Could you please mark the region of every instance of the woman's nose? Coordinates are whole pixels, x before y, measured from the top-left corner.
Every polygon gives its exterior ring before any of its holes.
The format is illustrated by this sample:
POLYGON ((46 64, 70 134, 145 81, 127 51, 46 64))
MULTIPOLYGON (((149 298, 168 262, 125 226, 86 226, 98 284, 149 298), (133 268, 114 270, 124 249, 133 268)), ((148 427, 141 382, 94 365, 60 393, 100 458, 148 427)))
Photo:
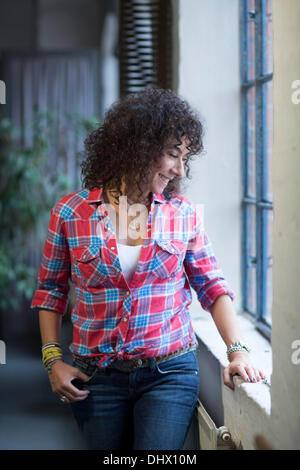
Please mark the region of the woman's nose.
POLYGON ((184 172, 185 172, 184 168, 184 164, 182 160, 179 158, 176 163, 177 164, 173 167, 173 171, 176 176, 181 178, 182 177, 184 176, 184 172))

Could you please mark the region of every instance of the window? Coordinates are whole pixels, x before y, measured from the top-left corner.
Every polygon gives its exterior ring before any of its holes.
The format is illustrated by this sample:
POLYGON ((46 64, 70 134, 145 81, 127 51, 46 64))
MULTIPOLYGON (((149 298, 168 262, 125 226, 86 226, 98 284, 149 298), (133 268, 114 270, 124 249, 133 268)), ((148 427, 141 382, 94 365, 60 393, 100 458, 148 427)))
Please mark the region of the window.
POLYGON ((271 180, 272 147, 273 139, 273 112, 272 95, 273 73, 272 32, 272 23, 271 0, 240 0, 241 52, 241 145, 243 180, 242 216, 243 224, 242 251, 242 289, 243 307, 255 320, 258 329, 266 336, 270 338, 271 322, 272 292, 272 250, 273 200, 271 180))
POLYGON ((170 0, 121 0, 120 5, 119 63, 120 65, 120 93, 121 97, 130 93, 136 92, 149 85, 158 86, 162 88, 172 88, 173 53, 172 18, 172 4, 170 0))

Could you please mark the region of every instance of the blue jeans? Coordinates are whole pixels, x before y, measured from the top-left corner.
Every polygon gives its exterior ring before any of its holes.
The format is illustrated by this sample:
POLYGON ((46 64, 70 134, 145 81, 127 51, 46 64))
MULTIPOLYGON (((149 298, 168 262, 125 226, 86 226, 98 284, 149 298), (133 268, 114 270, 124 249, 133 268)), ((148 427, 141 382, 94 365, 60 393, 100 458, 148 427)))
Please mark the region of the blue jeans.
POLYGON ((159 364, 151 363, 149 367, 140 368, 130 372, 123 372, 109 367, 97 370, 86 383, 76 379, 72 383, 78 388, 91 391, 85 400, 71 403, 72 412, 85 438, 89 449, 98 450, 178 450, 182 449, 197 403, 199 388, 198 364, 195 351, 191 351, 180 356, 159 364))

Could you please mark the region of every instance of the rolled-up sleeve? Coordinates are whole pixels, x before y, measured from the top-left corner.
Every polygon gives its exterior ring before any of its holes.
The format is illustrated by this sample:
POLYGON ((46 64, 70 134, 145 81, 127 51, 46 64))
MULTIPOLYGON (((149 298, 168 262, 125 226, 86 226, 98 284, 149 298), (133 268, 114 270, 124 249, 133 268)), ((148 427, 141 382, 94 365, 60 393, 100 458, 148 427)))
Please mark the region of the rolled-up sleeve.
POLYGON ((225 279, 222 271, 214 254, 211 242, 204 228, 202 220, 198 211, 194 207, 194 214, 192 218, 192 226, 191 237, 189 241, 184 262, 185 271, 191 286, 197 294, 197 297, 203 309, 208 311, 219 295, 227 294, 234 301, 235 295, 225 279))
POLYGON ((68 243, 65 236, 63 219, 60 216, 56 205, 51 211, 50 220, 41 263, 38 276, 37 288, 31 303, 31 308, 47 309, 55 311, 63 315, 66 313, 68 305, 69 280, 70 272, 70 259, 68 243))

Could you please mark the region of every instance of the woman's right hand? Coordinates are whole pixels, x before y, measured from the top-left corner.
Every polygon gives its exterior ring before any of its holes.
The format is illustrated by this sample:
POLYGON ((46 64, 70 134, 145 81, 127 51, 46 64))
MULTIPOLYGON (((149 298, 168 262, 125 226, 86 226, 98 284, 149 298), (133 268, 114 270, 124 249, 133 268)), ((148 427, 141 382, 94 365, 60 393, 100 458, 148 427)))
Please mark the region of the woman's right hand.
POLYGON ((58 360, 53 363, 51 367, 52 371, 48 373, 49 378, 51 386, 53 392, 61 398, 65 396, 68 400, 68 403, 79 401, 86 399, 89 393, 89 390, 80 390, 70 383, 76 378, 84 382, 88 380, 90 376, 88 376, 82 372, 77 368, 69 365, 62 361, 63 360, 58 360))

